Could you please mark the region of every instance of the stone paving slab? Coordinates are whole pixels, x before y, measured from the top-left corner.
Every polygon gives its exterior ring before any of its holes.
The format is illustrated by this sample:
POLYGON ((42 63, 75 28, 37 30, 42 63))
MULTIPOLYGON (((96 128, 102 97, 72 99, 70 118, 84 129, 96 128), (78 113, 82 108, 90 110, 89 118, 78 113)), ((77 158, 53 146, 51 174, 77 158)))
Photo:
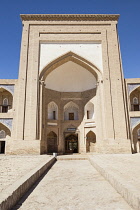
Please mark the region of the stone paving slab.
POLYGON ((1 192, 11 185, 20 178, 26 174, 31 170, 34 168, 40 163, 46 160, 46 159, 50 157, 46 155, 29 155, 25 156, 24 154, 23 156, 17 155, 19 156, 13 155, 8 155, 10 156, 4 155, 0 155, 0 192, 1 192))
POLYGON ((111 184, 125 199, 134 209, 140 209, 140 158, 140 154, 136 153, 138 154, 115 154, 95 155, 89 156, 89 159, 92 165, 104 176, 106 180, 108 180, 111 184))
POLYGON ((132 209, 126 202, 102 176, 91 165, 88 160, 64 160, 62 161, 57 161, 50 170, 38 184, 38 185, 25 195, 23 198, 13 209, 34 210, 32 209, 39 210, 128 210, 132 209))

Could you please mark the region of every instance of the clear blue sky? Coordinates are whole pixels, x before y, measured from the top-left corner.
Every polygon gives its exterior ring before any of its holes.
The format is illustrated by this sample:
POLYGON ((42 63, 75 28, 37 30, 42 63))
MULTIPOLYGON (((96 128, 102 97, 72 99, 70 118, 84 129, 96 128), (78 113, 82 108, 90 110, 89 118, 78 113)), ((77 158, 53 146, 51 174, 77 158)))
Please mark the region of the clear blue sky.
POLYGON ((69 0, 71 1, 65 0, 0 0, 0 79, 14 79, 18 78, 19 59, 20 53, 20 44, 21 40, 22 26, 20 18, 20 14, 84 14, 121 14, 119 21, 118 26, 119 37, 120 41, 122 58, 124 73, 125 78, 140 78, 140 0, 69 0))

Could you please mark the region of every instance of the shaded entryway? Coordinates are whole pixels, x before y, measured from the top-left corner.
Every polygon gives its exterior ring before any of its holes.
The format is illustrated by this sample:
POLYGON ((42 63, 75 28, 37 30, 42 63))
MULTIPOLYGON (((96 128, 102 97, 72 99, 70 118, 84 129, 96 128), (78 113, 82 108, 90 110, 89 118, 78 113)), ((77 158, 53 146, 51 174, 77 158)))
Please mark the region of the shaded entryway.
POLYGON ((140 111, 140 86, 137 87, 137 88, 133 90, 130 94, 130 111, 140 111))
POLYGON ((6 140, 5 142, 6 137, 10 137, 11 136, 11 132, 8 127, 7 127, 2 123, 0 123, 0 154, 4 154, 5 152, 5 148, 6 140))
POLYGON ((78 135, 76 134, 71 134, 66 137, 65 138, 65 153, 78 153, 78 135))
POLYGON ((132 132, 133 136, 133 141, 134 149, 133 147, 134 151, 133 152, 135 153, 140 152, 140 122, 133 130, 132 132))
POLYGON ((4 154, 5 152, 5 141, 0 141, 0 154, 4 154))
POLYGON ((47 136, 47 149, 48 153, 57 153, 58 149, 57 142, 57 136, 52 130, 47 136))
POLYGON ((13 95, 9 91, 2 87, 0 87, 0 113, 7 113, 8 111, 12 109, 13 99, 13 95))
POLYGON ((94 132, 90 131, 89 131, 86 136, 86 152, 93 152, 94 150, 94 146, 96 142, 96 136, 94 132))

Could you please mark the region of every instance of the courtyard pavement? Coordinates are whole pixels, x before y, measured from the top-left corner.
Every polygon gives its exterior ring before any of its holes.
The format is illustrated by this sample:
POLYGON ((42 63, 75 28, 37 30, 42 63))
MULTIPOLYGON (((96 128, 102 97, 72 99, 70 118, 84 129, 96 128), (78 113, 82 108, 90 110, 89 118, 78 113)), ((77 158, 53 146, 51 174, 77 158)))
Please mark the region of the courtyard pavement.
POLYGON ((22 155, 24 156, 16 155, 0 155, 0 192, 1 192, 11 185, 20 178, 29 172, 39 164, 47 159, 50 156, 42 155, 26 155, 28 156, 22 155))
MULTIPOLYGON (((18 203, 13 209, 36 210, 101 210, 119 210, 140 209, 140 182, 139 176, 140 170, 140 154, 101 154, 99 155, 81 155, 59 156, 58 160, 48 172, 18 203), (130 203, 134 204, 139 203, 135 208, 130 207, 121 195, 123 194, 119 190, 124 191, 127 197, 126 200, 131 200, 130 203), (119 186, 118 192, 115 189, 119 186), (90 163, 88 160, 89 157, 90 163)), ((0 155, 0 192, 2 193, 11 185, 40 164, 50 158, 50 156, 44 155, 39 156, 39 155, 13 156, 0 155)))
POLYGON ((128 210, 132 209, 107 181, 95 170, 88 160, 61 160, 56 162, 50 170, 38 184, 38 185, 25 195, 23 199, 16 205, 14 209, 33 210, 94 210, 128 210))

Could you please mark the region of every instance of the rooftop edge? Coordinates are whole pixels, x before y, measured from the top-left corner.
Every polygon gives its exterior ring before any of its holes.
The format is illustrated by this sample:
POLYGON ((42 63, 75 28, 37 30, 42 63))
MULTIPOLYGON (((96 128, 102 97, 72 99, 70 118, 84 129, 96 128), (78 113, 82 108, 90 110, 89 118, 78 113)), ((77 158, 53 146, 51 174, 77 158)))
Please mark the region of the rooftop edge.
POLYGON ((118 14, 21 14, 20 16, 22 21, 118 21, 120 15, 118 14))

